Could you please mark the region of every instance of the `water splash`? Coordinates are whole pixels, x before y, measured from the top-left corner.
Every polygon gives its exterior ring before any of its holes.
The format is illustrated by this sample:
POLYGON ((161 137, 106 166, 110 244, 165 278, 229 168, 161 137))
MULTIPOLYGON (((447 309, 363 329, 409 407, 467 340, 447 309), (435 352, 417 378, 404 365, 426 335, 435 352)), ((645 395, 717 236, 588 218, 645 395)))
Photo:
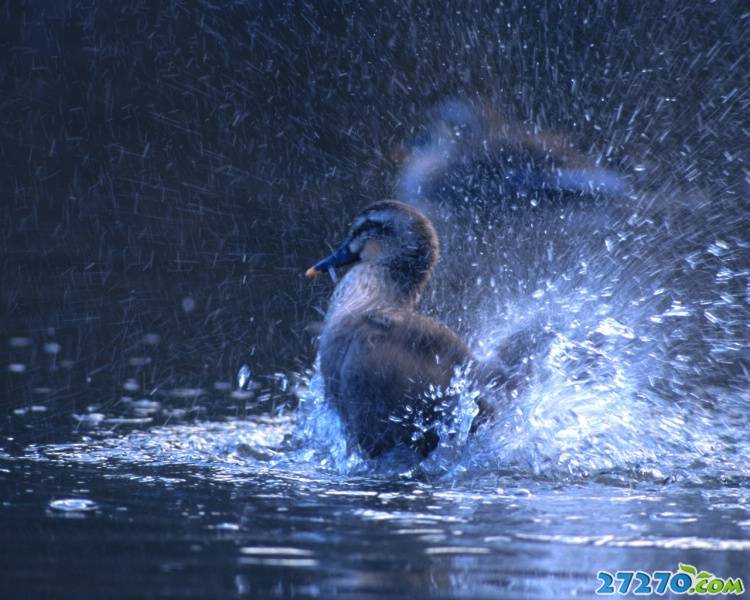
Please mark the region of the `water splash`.
MULTIPOLYGON (((466 229, 445 218, 446 254, 426 303, 426 310, 461 331, 481 360, 498 360, 508 366, 519 385, 495 392, 499 418, 472 436, 468 431, 476 410, 476 386, 470 371, 457 372, 449 392, 460 397, 440 428, 438 449, 417 468, 400 460, 385 466, 367 461, 347 445, 341 422, 325 401, 318 371, 298 377, 275 373, 273 380, 285 391, 289 380, 299 380, 297 412, 264 418, 157 427, 124 435, 112 433, 63 447, 31 448, 30 456, 88 461, 202 465, 222 472, 245 473, 261 467, 315 469, 351 475, 380 473, 452 478, 511 472, 521 476, 576 479, 595 477, 678 479, 692 483, 746 479, 750 453, 747 400, 750 359, 747 324, 750 320, 750 249, 744 209, 738 200, 726 197, 723 214, 702 193, 656 190, 611 201, 507 215, 498 223, 475 213, 470 187, 459 203, 466 229)), ((480 137, 470 130, 482 126, 454 107, 445 113, 451 127, 439 130, 413 154, 447 152, 450 163, 480 137)), ((232 400, 254 399, 257 384, 245 367, 241 368, 232 400)), ((96 410, 76 417, 81 426, 97 427, 123 423, 96 410)), ((193 387, 170 391, 168 399, 186 398, 197 403, 204 391, 193 387)), ((141 425, 152 416, 146 404, 132 407, 141 425)), ((407 187, 414 186, 407 164, 401 179, 407 187)), ((125 380, 127 393, 140 390, 137 380, 125 380)), ((257 394, 257 403, 274 399, 272 394, 257 394)), ((13 338, 11 345, 22 347, 26 338, 13 338)), ((434 389, 435 402, 447 392, 434 389)), ((482 182, 478 194, 490 189, 482 182)), ((10 371, 23 371, 12 362, 10 371)), ((418 177, 431 176, 427 168, 418 177)))
POLYGON ((250 368, 246 365, 242 365, 238 372, 237 379, 237 386, 239 390, 244 390, 251 378, 251 373, 250 368))
MULTIPOLYGON (((708 231, 687 225, 693 220, 710 219, 714 209, 702 196, 673 194, 663 196, 657 209, 645 195, 633 201, 633 213, 604 227, 601 213, 546 230, 540 240, 527 241, 528 231, 512 232, 502 240, 485 238, 477 248, 475 285, 439 289, 429 300, 431 311, 442 315, 449 305, 463 307, 458 323, 481 359, 510 361, 523 380, 510 400, 498 393, 499 418, 479 431, 477 436, 463 438, 442 430, 440 445, 419 471, 448 477, 510 471, 525 476, 564 478, 616 477, 625 482, 633 478, 676 479, 694 484, 746 480, 750 452, 747 406, 748 376, 747 323, 750 319, 750 255, 740 221, 729 219, 708 231), (525 279, 500 269, 509 259, 524 262, 525 279), (520 251, 544 239, 548 242, 546 258, 520 251)), ((335 414, 300 412, 300 419, 334 423, 335 414)), ((326 435, 304 439, 312 447, 326 448, 326 435)), ((313 398, 304 402, 323 403, 321 391, 310 390, 313 398)), ((468 395, 462 395, 461 411, 474 405, 468 395)), ((466 374, 457 374, 455 385, 468 384, 466 374)), ((321 424, 303 426, 310 433, 321 424)), ((346 459, 333 461, 345 469, 346 459)), ((335 451, 345 458, 341 445, 335 451)))

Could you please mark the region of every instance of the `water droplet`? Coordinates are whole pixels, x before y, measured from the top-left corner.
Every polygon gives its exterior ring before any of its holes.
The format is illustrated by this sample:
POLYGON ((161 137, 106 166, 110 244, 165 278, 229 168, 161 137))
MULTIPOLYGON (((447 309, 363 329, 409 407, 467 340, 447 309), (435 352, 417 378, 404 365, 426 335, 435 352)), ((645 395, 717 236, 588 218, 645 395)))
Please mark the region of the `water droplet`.
POLYGON ((143 342, 148 345, 159 345, 161 338, 158 334, 152 333, 148 333, 143 336, 143 342))
POLYGON ((181 303, 183 311, 188 314, 194 311, 196 305, 195 301, 191 296, 183 298, 181 303))
POLYGON ((612 318, 606 318, 598 324, 596 331, 606 336, 619 336, 628 339, 635 339, 636 336, 632 329, 612 318))
POLYGON ((237 382, 239 389, 244 389, 246 385, 250 380, 251 374, 250 368, 246 365, 242 365, 242 366, 239 370, 237 377, 237 382))
POLYGON ((104 414, 95 412, 88 414, 74 414, 73 416, 78 422, 86 424, 97 424, 103 421, 105 417, 104 414))
POLYGON ((145 366, 151 363, 151 357, 131 357, 129 360, 129 365, 138 367, 145 366))
POLYGON ((239 524, 235 523, 226 522, 222 522, 215 525, 211 526, 211 529, 225 531, 239 531, 240 529, 239 524))
POLYGON ((287 377, 284 373, 278 372, 273 374, 281 390, 282 391, 286 391, 289 385, 289 381, 287 377))

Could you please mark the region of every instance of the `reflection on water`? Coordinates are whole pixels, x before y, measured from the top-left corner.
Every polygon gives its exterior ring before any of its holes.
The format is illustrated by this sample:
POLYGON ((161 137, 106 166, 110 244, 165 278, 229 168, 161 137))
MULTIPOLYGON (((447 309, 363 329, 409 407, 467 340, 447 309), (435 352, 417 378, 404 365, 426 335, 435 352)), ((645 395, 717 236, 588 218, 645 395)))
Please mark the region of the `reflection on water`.
MULTIPOLYGON (((81 539, 93 541, 102 522, 115 531, 146 519, 174 543, 185 543, 187 556, 170 557, 160 568, 174 574, 172 589, 186 589, 192 578, 177 576, 188 570, 218 569, 209 577, 215 589, 251 595, 284 593, 313 598, 339 592, 403 595, 530 596, 591 595, 596 570, 629 567, 645 570, 671 569, 683 561, 726 576, 745 576, 750 555, 750 497, 746 489, 746 445, 733 420, 719 421, 708 410, 684 415, 645 398, 629 398, 626 377, 608 361, 602 345, 577 344, 557 336, 546 359, 552 367, 565 367, 522 396, 506 416, 475 439, 462 438, 463 445, 444 444, 418 469, 369 463, 347 451, 338 421, 322 400, 319 377, 289 377, 302 400, 300 408, 238 418, 170 423, 173 399, 197 396, 192 390, 164 391, 164 401, 128 400, 119 404, 120 413, 79 420, 79 442, 28 445, 22 458, 3 455, 2 464, 31 478, 29 492, 18 488, 4 509, 24 517, 24 497, 43 497, 48 477, 55 479, 54 494, 66 489, 68 497, 50 499, 47 516, 79 517, 81 539), (162 418, 163 424, 145 428, 133 414, 162 418), (171 523, 192 523, 186 533, 171 523), (578 376, 577 369, 586 366, 588 377, 578 376)), ((607 319, 595 328, 602 335, 633 339, 628 330, 607 319)), ((93 577, 97 585, 115 585, 126 573, 122 570, 93 577)), ((727 416, 743 402, 725 397, 727 416)), ((76 540, 64 542, 84 554, 76 540)), ((135 561, 130 550, 123 564, 135 561)))
MULTIPOLYGON (((162 426, 126 434, 88 430, 79 443, 32 446, 24 459, 2 457, 0 465, 25 477, 26 484, 17 485, 2 508, 8 524, 1 535, 5 543, 37 518, 28 501, 67 492, 68 498, 51 498, 45 528, 58 532, 54 546, 62 566, 71 574, 70 589, 85 589, 71 579, 86 565, 89 589, 102 590, 128 584, 129 572, 156 573, 176 593, 199 583, 205 592, 312 597, 341 593, 380 596, 511 596, 550 597, 593 594, 596 570, 676 568, 677 562, 688 562, 719 574, 746 575, 750 548, 750 497, 743 488, 711 480, 701 483, 607 478, 552 481, 518 473, 483 473, 445 481, 419 477, 343 475, 292 448, 294 417, 286 416, 162 426), (101 552, 116 538, 120 546, 101 552)), ((58 581, 38 570, 41 589, 58 581)), ((43 559, 25 556, 27 570, 43 559)))

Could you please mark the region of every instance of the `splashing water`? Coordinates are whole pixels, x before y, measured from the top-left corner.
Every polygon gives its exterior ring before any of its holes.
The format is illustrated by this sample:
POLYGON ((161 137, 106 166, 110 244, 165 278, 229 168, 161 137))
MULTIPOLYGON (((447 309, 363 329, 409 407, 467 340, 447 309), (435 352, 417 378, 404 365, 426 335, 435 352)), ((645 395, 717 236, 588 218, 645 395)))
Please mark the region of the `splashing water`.
POLYGON ((239 390, 243 390, 250 380, 251 378, 251 373, 250 369, 247 365, 243 365, 238 372, 237 379, 237 386, 239 390))
MULTIPOLYGON (((460 400, 452 417, 453 428, 445 426, 439 431, 440 445, 420 466, 418 472, 450 478, 512 472, 520 475, 575 479, 606 475, 619 478, 676 479, 697 482, 747 478, 746 465, 750 459, 750 441, 745 433, 744 396, 724 394, 721 414, 710 408, 674 403, 639 386, 639 378, 615 351, 617 343, 633 340, 631 330, 611 319, 602 319, 590 338, 580 343, 557 333, 535 375, 493 423, 484 425, 474 437, 467 432, 476 413, 476 391, 468 374, 458 373, 452 389, 460 392, 460 400)), ((341 422, 323 398, 321 378, 317 373, 304 393, 296 419, 294 438, 300 449, 296 457, 342 473, 360 473, 376 467, 347 449, 341 422)))
MULTIPOLYGON (((672 479, 698 482, 746 479, 750 452, 747 422, 746 343, 750 296, 748 246, 737 226, 720 235, 686 231, 691 243, 676 243, 663 233, 663 215, 639 216, 635 213, 567 254, 551 253, 552 259, 536 264, 527 285, 519 289, 504 270, 497 271, 513 242, 481 246, 475 285, 464 285, 458 301, 463 308, 459 322, 477 355, 484 360, 502 359, 521 374, 521 385, 508 396, 507 390, 497 390, 498 419, 469 435, 478 393, 470 370, 457 372, 450 390, 434 390, 435 398, 457 392, 460 400, 438 432, 441 443, 419 467, 402 460, 373 465, 347 446, 341 422, 325 401, 320 373, 274 377, 284 391, 293 379, 300 406, 293 413, 220 423, 168 426, 130 434, 125 438, 109 437, 66 446, 33 449, 31 455, 91 461, 124 461, 153 464, 197 464, 237 475, 257 468, 314 469, 349 475, 381 473, 453 478, 511 472, 523 476, 575 479, 597 477, 672 479)), ((442 315, 448 307, 438 290, 427 309, 442 315)), ((236 382, 241 390, 249 385, 249 369, 243 366, 236 382)), ((100 422, 89 418, 86 424, 95 426, 100 422)))
MULTIPOLYGON (((656 209, 646 196, 630 198, 631 212, 615 219, 595 210, 579 221, 569 220, 562 229, 546 229, 547 259, 525 258, 526 239, 482 239, 477 254, 475 286, 463 285, 458 302, 439 290, 432 295, 431 311, 443 315, 450 305, 463 305, 461 321, 477 355, 486 359, 509 356, 525 380, 509 401, 498 393, 499 417, 472 437, 442 430, 437 451, 419 467, 421 472, 446 476, 508 471, 552 478, 608 476, 662 479, 673 478, 693 482, 745 480, 750 459, 750 438, 747 433, 747 324, 750 320, 750 255, 741 219, 727 217, 721 231, 700 229, 694 223, 710 216, 715 208, 699 196, 664 195, 656 209), (509 256, 521 261, 528 277, 523 286, 495 265, 507 263, 509 256)), ((299 441, 311 448, 331 448, 327 440, 339 440, 327 455, 334 466, 345 471, 351 467, 336 416, 325 407, 318 379, 302 399, 298 421, 299 441)), ((451 422, 470 423, 476 406, 471 395, 470 374, 458 373, 453 385, 467 388, 451 422)))
MULTIPOLYGON (((433 402, 452 394, 461 399, 439 427, 439 446, 418 468, 404 460, 376 466, 348 447, 341 422, 325 401, 319 370, 303 375, 272 374, 282 393, 296 379, 299 406, 293 414, 216 424, 166 426, 128 435, 123 443, 92 441, 93 459, 196 463, 216 466, 266 463, 286 468, 311 467, 346 474, 378 472, 447 477, 507 472, 550 478, 586 478, 612 472, 637 478, 745 478, 750 451, 747 422, 750 303, 750 247, 746 207, 735 196, 710 201, 704 193, 655 186, 636 194, 632 180, 562 146, 551 136, 507 123, 498 128, 493 111, 455 98, 439 105, 422 141, 413 145, 396 180, 396 194, 424 209, 438 227, 445 250, 424 309, 464 335, 480 361, 501 361, 512 375, 513 384, 491 392, 498 418, 470 436, 479 391, 469 368, 456 373, 450 390, 431 390, 433 402)), ((257 394, 257 375, 242 364, 232 399, 268 402, 273 394, 257 394)), ((84 427, 122 423, 93 410, 76 418, 84 427)), ((196 308, 188 295, 181 304, 187 314, 196 308)), ((137 392, 137 382, 127 381, 124 389, 137 392)), ((85 446, 70 449, 83 457, 85 446)), ((59 457, 64 447, 48 450, 59 457)), ((638 162, 635 173, 648 171, 638 162)), ((151 413, 136 415, 150 421, 151 413)))

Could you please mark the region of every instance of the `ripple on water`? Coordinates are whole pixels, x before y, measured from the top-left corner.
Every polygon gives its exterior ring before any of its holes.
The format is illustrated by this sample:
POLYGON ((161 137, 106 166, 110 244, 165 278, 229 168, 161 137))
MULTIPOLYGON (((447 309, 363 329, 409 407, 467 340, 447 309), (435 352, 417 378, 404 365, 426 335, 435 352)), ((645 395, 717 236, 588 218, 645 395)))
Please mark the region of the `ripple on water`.
POLYGON ((742 539, 705 538, 691 536, 681 537, 623 537, 611 535, 572 535, 558 534, 554 535, 517 533, 514 537, 522 541, 539 542, 549 542, 570 545, 587 545, 626 548, 650 548, 690 550, 725 551, 750 551, 750 540, 742 539))
POLYGON ((244 547, 240 548, 241 557, 238 562, 244 564, 292 568, 311 568, 319 566, 319 561, 314 556, 313 552, 306 549, 290 547, 258 546, 254 547, 244 547))
MULTIPOLYGON (((186 466, 211 469, 210 475, 216 479, 228 480, 257 472, 260 466, 267 466, 291 431, 292 421, 288 416, 270 417, 260 417, 220 422, 202 422, 154 427, 119 435, 105 431, 77 443, 29 446, 26 457, 35 460, 51 460, 62 463, 78 463, 113 468, 129 465, 142 466, 186 466)), ((138 424, 143 424, 144 419, 138 419, 138 424)))
POLYGON ((690 523, 698 521, 699 516, 695 514, 687 513, 665 511, 663 512, 656 513, 650 518, 657 520, 674 523, 690 523))

